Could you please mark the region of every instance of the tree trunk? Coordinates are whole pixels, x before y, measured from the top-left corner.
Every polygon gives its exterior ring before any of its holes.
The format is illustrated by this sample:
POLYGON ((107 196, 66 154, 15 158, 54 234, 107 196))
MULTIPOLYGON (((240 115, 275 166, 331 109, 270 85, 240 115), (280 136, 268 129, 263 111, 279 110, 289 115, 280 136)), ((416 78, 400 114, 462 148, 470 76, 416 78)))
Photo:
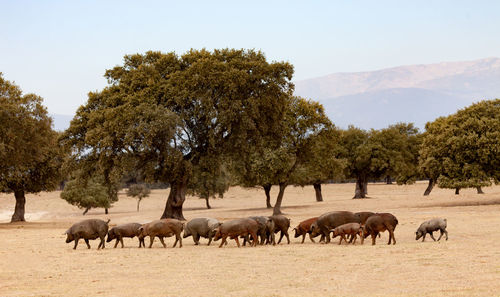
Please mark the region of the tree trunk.
POLYGON ((265 189, 266 201, 266 207, 269 208, 273 208, 270 201, 271 199, 270 195, 270 191, 272 186, 271 184, 265 184, 267 185, 263 185, 264 191, 265 189))
POLYGON ((278 195, 273 211, 273 215, 275 215, 282 214, 281 209, 281 205, 285 189, 286 189, 287 185, 286 183, 280 183, 279 186, 279 191, 278 195))
POLYGON ((363 189, 365 197, 367 194, 368 196, 367 185, 368 182, 366 178, 363 180, 363 189))
POLYGON ((483 192, 481 187, 479 186, 480 187, 476 187, 477 191, 477 194, 484 194, 484 192, 483 192))
POLYGON ((139 207, 141 199, 138 199, 137 204, 137 212, 139 212, 139 207))
POLYGON ((315 191, 316 201, 318 202, 322 202, 323 200, 321 189, 321 183, 314 183, 313 186, 315 191))
POLYGON ((459 195, 460 188, 455 188, 455 195, 459 195))
POLYGON ((393 183, 392 180, 391 176, 389 174, 386 178, 386 184, 392 184, 393 183))
POLYGON ((25 216, 24 218, 25 210, 25 195, 24 190, 15 190, 14 192, 16 201, 14 214, 12 215, 11 222, 14 222, 25 221, 25 216))
POLYGON ((435 183, 434 179, 431 178, 430 180, 429 178, 429 182, 427 187, 423 195, 426 196, 428 196, 431 192, 435 184, 435 183))
POLYGON ((83 215, 87 214, 87 213, 90 209, 90 207, 86 208, 82 214, 83 215))
POLYGON ((172 182, 170 185, 170 192, 166 204, 164 211, 160 219, 171 218, 181 220, 185 220, 182 210, 184 201, 185 201, 185 197, 187 189, 187 179, 183 179, 185 180, 172 182))
POLYGON ((353 198, 353 199, 366 198, 367 186, 367 182, 365 177, 359 176, 358 177, 356 182, 355 195, 353 198))
POLYGON ((108 208, 105 208, 105 214, 108 214, 109 213, 108 208))
POLYGON ((208 195, 205 199, 206 201, 206 205, 207 209, 211 209, 211 207, 209 203, 209 197, 208 195))

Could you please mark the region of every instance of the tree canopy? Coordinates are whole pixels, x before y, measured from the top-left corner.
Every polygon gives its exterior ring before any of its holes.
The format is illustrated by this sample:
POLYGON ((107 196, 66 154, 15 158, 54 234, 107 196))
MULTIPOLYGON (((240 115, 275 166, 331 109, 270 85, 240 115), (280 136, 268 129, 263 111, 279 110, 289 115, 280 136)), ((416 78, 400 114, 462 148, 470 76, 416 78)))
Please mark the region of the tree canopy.
MULTIPOLYGON (((306 168, 308 161, 313 161, 310 156, 313 150, 320 147, 319 143, 323 138, 322 132, 334 127, 324 112, 323 106, 317 102, 298 97, 290 97, 289 104, 283 119, 283 126, 280 134, 266 140, 265 145, 255 146, 247 150, 239 160, 236 171, 240 176, 240 183, 245 186, 266 185, 279 185, 279 191, 273 211, 274 215, 281 213, 281 204, 286 187, 291 184, 299 184, 307 179, 306 168)), ((335 167, 330 170, 340 167, 338 160, 332 158, 329 164, 335 167)))
POLYGON ((426 125, 426 131, 420 151, 419 166, 426 177, 436 182, 439 187, 457 189, 456 193, 462 188, 489 186, 494 182, 499 183, 500 176, 500 99, 478 102, 447 117, 441 117, 426 125))
POLYGON ((64 189, 60 195, 62 199, 66 200, 69 204, 74 205, 85 210, 83 214, 85 214, 92 208, 104 208, 106 209, 111 207, 111 202, 108 196, 108 189, 103 185, 104 181, 102 176, 93 176, 89 178, 74 178, 66 183, 64 189))
POLYGON ((267 62, 263 53, 252 50, 221 49, 212 52, 205 50, 192 50, 180 56, 173 53, 150 52, 125 56, 123 65, 106 71, 109 85, 101 91, 90 93, 88 102, 79 109, 64 137, 65 143, 74 149, 75 156, 79 159, 94 160, 111 175, 126 168, 136 167, 144 173, 146 181, 169 182, 171 189, 162 218, 170 217, 183 219, 182 208, 187 191, 217 193, 216 188, 206 192, 207 184, 193 182, 193 174, 208 166, 210 172, 216 171, 228 151, 237 152, 243 147, 251 146, 262 141, 263 136, 280 132, 285 109, 293 87, 290 81, 293 74, 293 66, 283 62, 267 62))
POLYGON ((418 151, 421 137, 413 124, 400 123, 381 130, 365 131, 351 126, 346 130, 342 131, 342 135, 341 139, 343 151, 340 155, 348 161, 344 171, 347 178, 356 178, 355 198, 365 198, 367 193, 367 183, 369 179, 379 179, 389 176, 394 177, 398 183, 408 183, 413 182, 417 177, 418 151))
POLYGON ((13 192, 16 199, 16 206, 11 221, 25 221, 24 215, 25 209, 25 193, 36 193, 43 191, 54 190, 60 180, 60 169, 64 154, 57 141, 58 135, 51 127, 52 121, 43 105, 43 99, 35 94, 29 94, 23 95, 21 89, 14 84, 4 79, 0 72, 0 192, 13 192))

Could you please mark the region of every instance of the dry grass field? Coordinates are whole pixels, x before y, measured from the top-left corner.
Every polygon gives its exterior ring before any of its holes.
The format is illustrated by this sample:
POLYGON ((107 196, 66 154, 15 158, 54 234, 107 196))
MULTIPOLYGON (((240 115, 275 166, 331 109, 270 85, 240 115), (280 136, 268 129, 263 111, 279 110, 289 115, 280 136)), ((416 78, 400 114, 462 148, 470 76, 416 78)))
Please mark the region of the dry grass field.
MULTIPOLYGON (((111 225, 129 222, 146 222, 160 217, 169 190, 153 191, 151 197, 142 200, 140 213, 135 211, 136 200, 121 194, 119 200, 106 216, 101 209, 92 210, 84 217, 81 210, 71 206, 59 198, 59 192, 28 195, 26 210, 28 223, 8 224, 14 204, 13 195, 0 195, 0 296, 235 296, 500 296, 500 186, 485 188, 486 195, 477 195, 474 190, 464 190, 457 196, 450 190, 435 189, 428 199, 422 196, 426 183, 407 186, 369 184, 368 188, 370 199, 352 200, 354 184, 330 185, 323 186, 324 202, 316 203, 312 187, 300 188, 288 187, 282 209, 292 221, 292 228, 301 220, 333 210, 390 212, 397 216, 399 223, 395 233, 398 244, 387 246, 388 233, 384 233, 375 246, 370 246, 370 239, 363 245, 337 245, 338 239, 329 245, 307 242, 300 244, 299 238, 293 238, 290 245, 247 247, 237 248, 234 240, 221 249, 215 244, 208 247, 204 238, 201 246, 194 246, 191 238, 184 239, 182 248, 171 248, 174 239, 168 237, 166 250, 156 239, 152 249, 138 249, 137 239, 125 239, 126 247, 113 249, 109 243, 103 251, 96 251, 98 242, 93 240, 89 251, 81 241, 77 250, 72 250, 73 244, 66 244, 63 232, 73 223, 85 218, 111 218, 111 225), (428 237, 425 243, 415 241, 415 231, 421 222, 432 217, 445 217, 448 221, 449 241, 434 242, 428 237)), ((211 200, 213 210, 204 209, 204 200, 187 197, 184 214, 187 219, 208 216, 223 220, 254 215, 268 215, 263 190, 232 188, 223 199, 211 200)))

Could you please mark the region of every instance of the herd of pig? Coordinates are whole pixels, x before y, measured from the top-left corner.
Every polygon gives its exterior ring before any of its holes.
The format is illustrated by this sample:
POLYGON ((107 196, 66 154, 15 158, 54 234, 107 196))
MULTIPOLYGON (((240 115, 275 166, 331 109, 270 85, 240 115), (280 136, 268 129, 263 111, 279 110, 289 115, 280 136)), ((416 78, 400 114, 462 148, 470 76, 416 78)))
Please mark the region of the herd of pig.
MULTIPOLYGON (((165 248, 164 237, 175 236, 174 248, 179 241, 179 247, 182 247, 182 238, 193 237, 195 245, 199 245, 199 241, 201 237, 208 239, 208 246, 213 241, 221 240, 219 247, 223 247, 227 242, 228 238, 235 240, 238 247, 240 247, 239 238, 243 239, 243 246, 247 242, 252 246, 268 244, 276 245, 275 234, 280 233, 279 244, 284 236, 290 244, 288 231, 290 227, 290 219, 282 215, 274 215, 272 216, 255 216, 227 221, 222 223, 213 218, 196 218, 185 223, 175 219, 166 219, 156 220, 145 224, 131 223, 115 226, 108 231, 109 220, 91 219, 80 221, 69 228, 65 233, 67 237, 66 243, 74 242, 74 249, 77 248, 79 240, 83 239, 90 250, 89 240, 101 239, 97 249, 105 247, 105 242, 116 240, 114 247, 116 248, 119 242, 124 248, 123 237, 132 238, 137 236, 139 240, 139 247, 145 247, 145 238, 150 237, 149 248, 152 246, 156 236, 165 248)), ((330 243, 330 232, 333 237, 340 237, 339 244, 343 242, 355 244, 358 235, 362 244, 366 237, 371 236, 373 246, 381 232, 388 231, 389 235, 389 243, 397 244, 394 234, 398 221, 394 215, 387 213, 333 211, 301 222, 294 229, 296 238, 302 236, 302 244, 308 234, 311 241, 315 242, 313 238, 320 236, 320 242, 330 243)), ((416 241, 421 237, 423 242, 428 233, 434 241, 433 232, 440 230, 439 241, 444 234, 448 241, 447 219, 435 218, 421 224, 416 233, 416 241)))

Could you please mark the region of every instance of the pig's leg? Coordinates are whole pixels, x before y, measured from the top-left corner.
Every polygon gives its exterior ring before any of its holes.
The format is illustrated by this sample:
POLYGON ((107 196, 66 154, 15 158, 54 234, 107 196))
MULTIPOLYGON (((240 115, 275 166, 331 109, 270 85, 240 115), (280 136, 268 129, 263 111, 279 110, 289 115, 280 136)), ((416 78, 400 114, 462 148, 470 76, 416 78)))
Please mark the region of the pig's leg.
POLYGON ((436 241, 436 240, 433 235, 433 232, 431 232, 429 233, 430 237, 434 240, 432 241, 436 241))
POLYGON ((209 239, 208 237, 209 240, 207 246, 211 246, 210 245, 212 241, 212 235, 209 235, 209 239))
POLYGON ((121 248, 124 248, 123 238, 121 235, 120 238, 121 248))
POLYGON ((350 235, 354 238, 354 239, 352 243, 354 246, 357 238, 357 235, 355 234, 350 235))
POLYGON ((280 237, 278 241, 278 243, 279 245, 281 241, 284 236, 284 234, 281 230, 280 235, 280 237))
POLYGON ((173 247, 175 247, 177 242, 179 242, 179 248, 182 248, 182 238, 180 234, 181 233, 177 234, 176 235, 176 240, 173 247))
MULTIPOLYGON (((166 244, 164 242, 163 237, 159 237, 160 241, 164 248, 166 248, 166 244)), ((174 246, 175 248, 175 245, 174 246)))
POLYGON ((251 235, 253 239, 253 246, 256 247, 258 243, 258 235, 255 233, 251 233, 251 235))
POLYGON ((75 238, 75 241, 74 248, 72 249, 76 249, 78 244, 79 238, 75 238))
MULTIPOLYGON (((311 242, 315 243, 314 239, 313 238, 311 233, 309 233, 309 238, 311 241, 311 242)), ((304 234, 304 236, 305 236, 305 235, 304 234)))
POLYGON ((89 240, 88 239, 84 239, 85 242, 89 250, 91 248, 89 242, 89 240))
POLYGON ((116 248, 119 242, 119 240, 117 237, 115 243, 114 248, 116 248))
POLYGON ((425 238, 427 234, 426 231, 423 236, 422 241, 423 243, 425 240, 425 238))
POLYGON ((396 242, 394 234, 394 230, 391 228, 389 228, 388 231, 390 235, 389 243, 388 244, 392 243, 391 242, 390 240, 391 240, 392 237, 393 245, 397 244, 396 243, 396 242))
POLYGON ((290 244, 290 240, 288 232, 286 232, 285 235, 287 239, 287 244, 290 244))
POLYGON ((149 248, 152 248, 153 243, 154 239, 154 236, 150 236, 150 243, 149 248))
POLYGON ((223 236, 221 243, 220 242, 219 248, 221 248, 226 241, 226 237, 228 236, 223 236))
POLYGON ((375 245, 376 241, 376 236, 378 236, 374 233, 371 234, 372 240, 372 245, 375 245))

